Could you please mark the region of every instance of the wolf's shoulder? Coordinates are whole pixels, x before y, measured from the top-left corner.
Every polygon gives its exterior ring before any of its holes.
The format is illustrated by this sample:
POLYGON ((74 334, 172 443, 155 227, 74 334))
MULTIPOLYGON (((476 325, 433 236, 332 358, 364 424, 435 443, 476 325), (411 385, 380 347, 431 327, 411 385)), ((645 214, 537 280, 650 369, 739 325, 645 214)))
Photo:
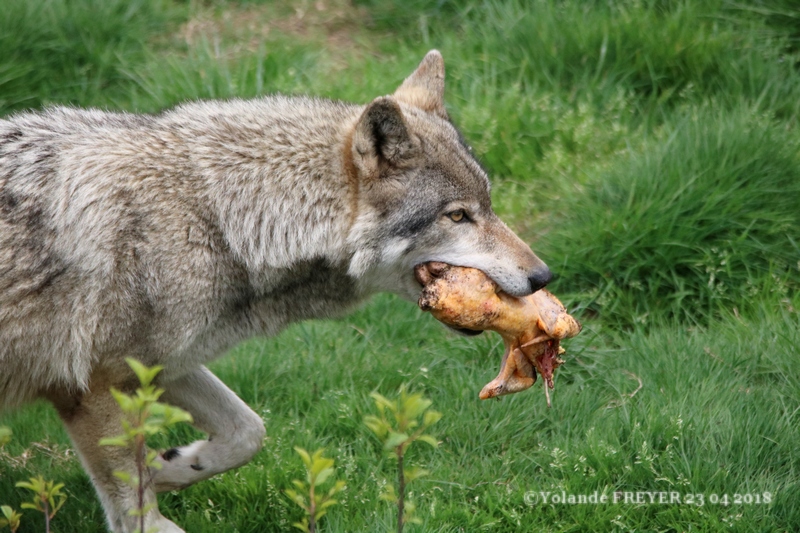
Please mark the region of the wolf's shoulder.
POLYGON ((212 129, 221 128, 237 128, 266 131, 273 129, 290 132, 293 128, 321 126, 328 124, 340 126, 343 121, 354 115, 357 105, 318 97, 271 95, 251 99, 203 100, 187 102, 165 111, 156 118, 160 126, 171 129, 183 127, 212 129))
POLYGON ((193 116, 200 117, 205 116, 236 115, 245 114, 273 116, 283 114, 287 115, 348 112, 357 105, 341 101, 314 96, 298 95, 286 95, 276 94, 247 99, 237 98, 218 100, 193 100, 182 103, 172 108, 167 109, 159 114, 166 118, 185 116, 193 116))

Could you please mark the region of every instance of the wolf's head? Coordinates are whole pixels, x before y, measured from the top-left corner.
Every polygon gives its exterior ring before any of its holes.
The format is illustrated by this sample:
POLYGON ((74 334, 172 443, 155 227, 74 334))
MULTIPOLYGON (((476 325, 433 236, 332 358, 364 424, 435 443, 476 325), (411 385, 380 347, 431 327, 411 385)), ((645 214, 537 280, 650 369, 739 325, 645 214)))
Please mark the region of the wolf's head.
POLYGON ((551 279, 550 269, 494 213, 491 206, 489 181, 485 171, 472 155, 471 150, 449 119, 444 106, 444 64, 441 54, 435 50, 428 53, 419 66, 391 96, 378 98, 369 104, 360 116, 345 146, 345 164, 358 185, 358 206, 348 242, 355 251, 350 267, 350 273, 368 281, 373 288, 391 291, 413 300, 418 298, 420 288, 413 275, 413 267, 428 260, 481 269, 506 292, 515 296, 527 295, 545 286, 551 279))

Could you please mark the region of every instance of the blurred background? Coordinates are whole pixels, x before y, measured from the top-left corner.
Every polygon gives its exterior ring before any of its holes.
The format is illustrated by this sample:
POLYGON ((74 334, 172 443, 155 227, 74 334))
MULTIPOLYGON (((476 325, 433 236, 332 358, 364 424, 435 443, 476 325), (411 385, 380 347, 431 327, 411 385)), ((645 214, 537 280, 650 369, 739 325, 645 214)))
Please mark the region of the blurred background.
MULTIPOLYGON (((361 421, 371 410, 370 390, 390 395, 403 383, 431 398, 445 418, 435 427, 441 447, 416 451, 411 459, 432 472, 411 489, 423 522, 411 531, 800 531, 800 318, 800 129, 800 4, 795 0, 361 0, 357 1, 3 0, 0 10, 0 116, 56 104, 153 113, 189 99, 252 97, 272 93, 309 94, 364 103, 393 91, 432 47, 445 57, 448 111, 492 176, 494 208, 559 276, 550 287, 585 325, 582 335, 566 343, 568 363, 557 372, 553 409, 547 410, 539 386, 500 401, 480 402, 476 394, 497 372, 503 344, 491 333, 474 340, 454 337, 410 304, 382 295, 346 320, 297 324, 275 339, 250 341, 211 367, 265 418, 269 432, 265 450, 248 466, 162 499, 162 512, 190 531, 287 531, 300 516, 282 492, 302 470, 291 446, 326 447, 349 486, 323 523, 324 532, 390 529, 394 510, 377 496, 394 468, 361 421), (641 490, 728 495, 731 504, 682 505, 528 506, 522 495, 532 489, 580 494, 641 490), (770 494, 770 504, 733 504, 734 494, 770 494)), ((40 404, 0 418, 15 431, 15 440, 0 452, 0 503, 20 504, 14 481, 40 473, 66 483, 70 498, 59 516, 58 531, 103 531, 101 509, 50 407, 40 404)), ((198 436, 188 428, 172 433, 169 443, 198 436)), ((42 531, 33 517, 19 531, 42 531)))

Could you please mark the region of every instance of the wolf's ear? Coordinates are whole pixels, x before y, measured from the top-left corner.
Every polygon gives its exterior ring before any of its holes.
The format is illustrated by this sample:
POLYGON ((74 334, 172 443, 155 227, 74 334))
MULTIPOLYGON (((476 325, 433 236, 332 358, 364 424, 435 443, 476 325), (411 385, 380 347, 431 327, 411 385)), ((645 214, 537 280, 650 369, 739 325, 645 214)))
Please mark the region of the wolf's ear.
POLYGON ((444 88, 445 70, 443 57, 438 50, 431 50, 426 55, 415 71, 408 77, 404 81, 394 94, 395 98, 400 101, 437 115, 445 119, 449 120, 444 104, 444 88))
POLYGON ((398 103, 391 97, 381 97, 376 99, 367 106, 359 119, 352 137, 352 152, 353 162, 363 176, 377 177, 382 169, 388 167, 401 167, 413 158, 419 148, 410 135, 398 103))

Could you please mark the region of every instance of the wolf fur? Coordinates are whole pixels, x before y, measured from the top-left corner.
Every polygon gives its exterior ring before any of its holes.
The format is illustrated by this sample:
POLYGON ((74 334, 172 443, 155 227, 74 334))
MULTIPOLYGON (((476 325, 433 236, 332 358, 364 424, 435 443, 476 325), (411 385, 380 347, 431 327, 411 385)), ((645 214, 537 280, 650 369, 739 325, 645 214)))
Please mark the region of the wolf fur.
MULTIPOLYGON (((209 439, 163 452, 145 501, 154 503, 156 491, 181 488, 247 462, 260 449, 265 433, 263 421, 202 365, 249 336, 275 334, 292 321, 343 314, 375 292, 390 291, 415 301, 420 289, 412 274, 414 265, 432 260, 482 269, 510 294, 525 295, 548 283, 549 269, 492 213, 487 175, 450 121, 444 106, 444 66, 441 54, 432 50, 393 95, 379 98, 364 106, 313 98, 272 96, 250 100, 193 102, 153 116, 56 107, 0 121, 0 408, 12 408, 41 397, 54 403, 97 490, 112 532, 134 531, 135 492, 112 475, 115 470, 134 470, 133 456, 127 449, 98 446, 98 439, 119 434, 121 415, 108 387, 131 391, 137 385, 124 357, 165 366, 158 384, 166 389, 163 400, 188 410, 209 439)), ((162 532, 183 531, 153 508, 147 515, 147 527, 162 532)))

